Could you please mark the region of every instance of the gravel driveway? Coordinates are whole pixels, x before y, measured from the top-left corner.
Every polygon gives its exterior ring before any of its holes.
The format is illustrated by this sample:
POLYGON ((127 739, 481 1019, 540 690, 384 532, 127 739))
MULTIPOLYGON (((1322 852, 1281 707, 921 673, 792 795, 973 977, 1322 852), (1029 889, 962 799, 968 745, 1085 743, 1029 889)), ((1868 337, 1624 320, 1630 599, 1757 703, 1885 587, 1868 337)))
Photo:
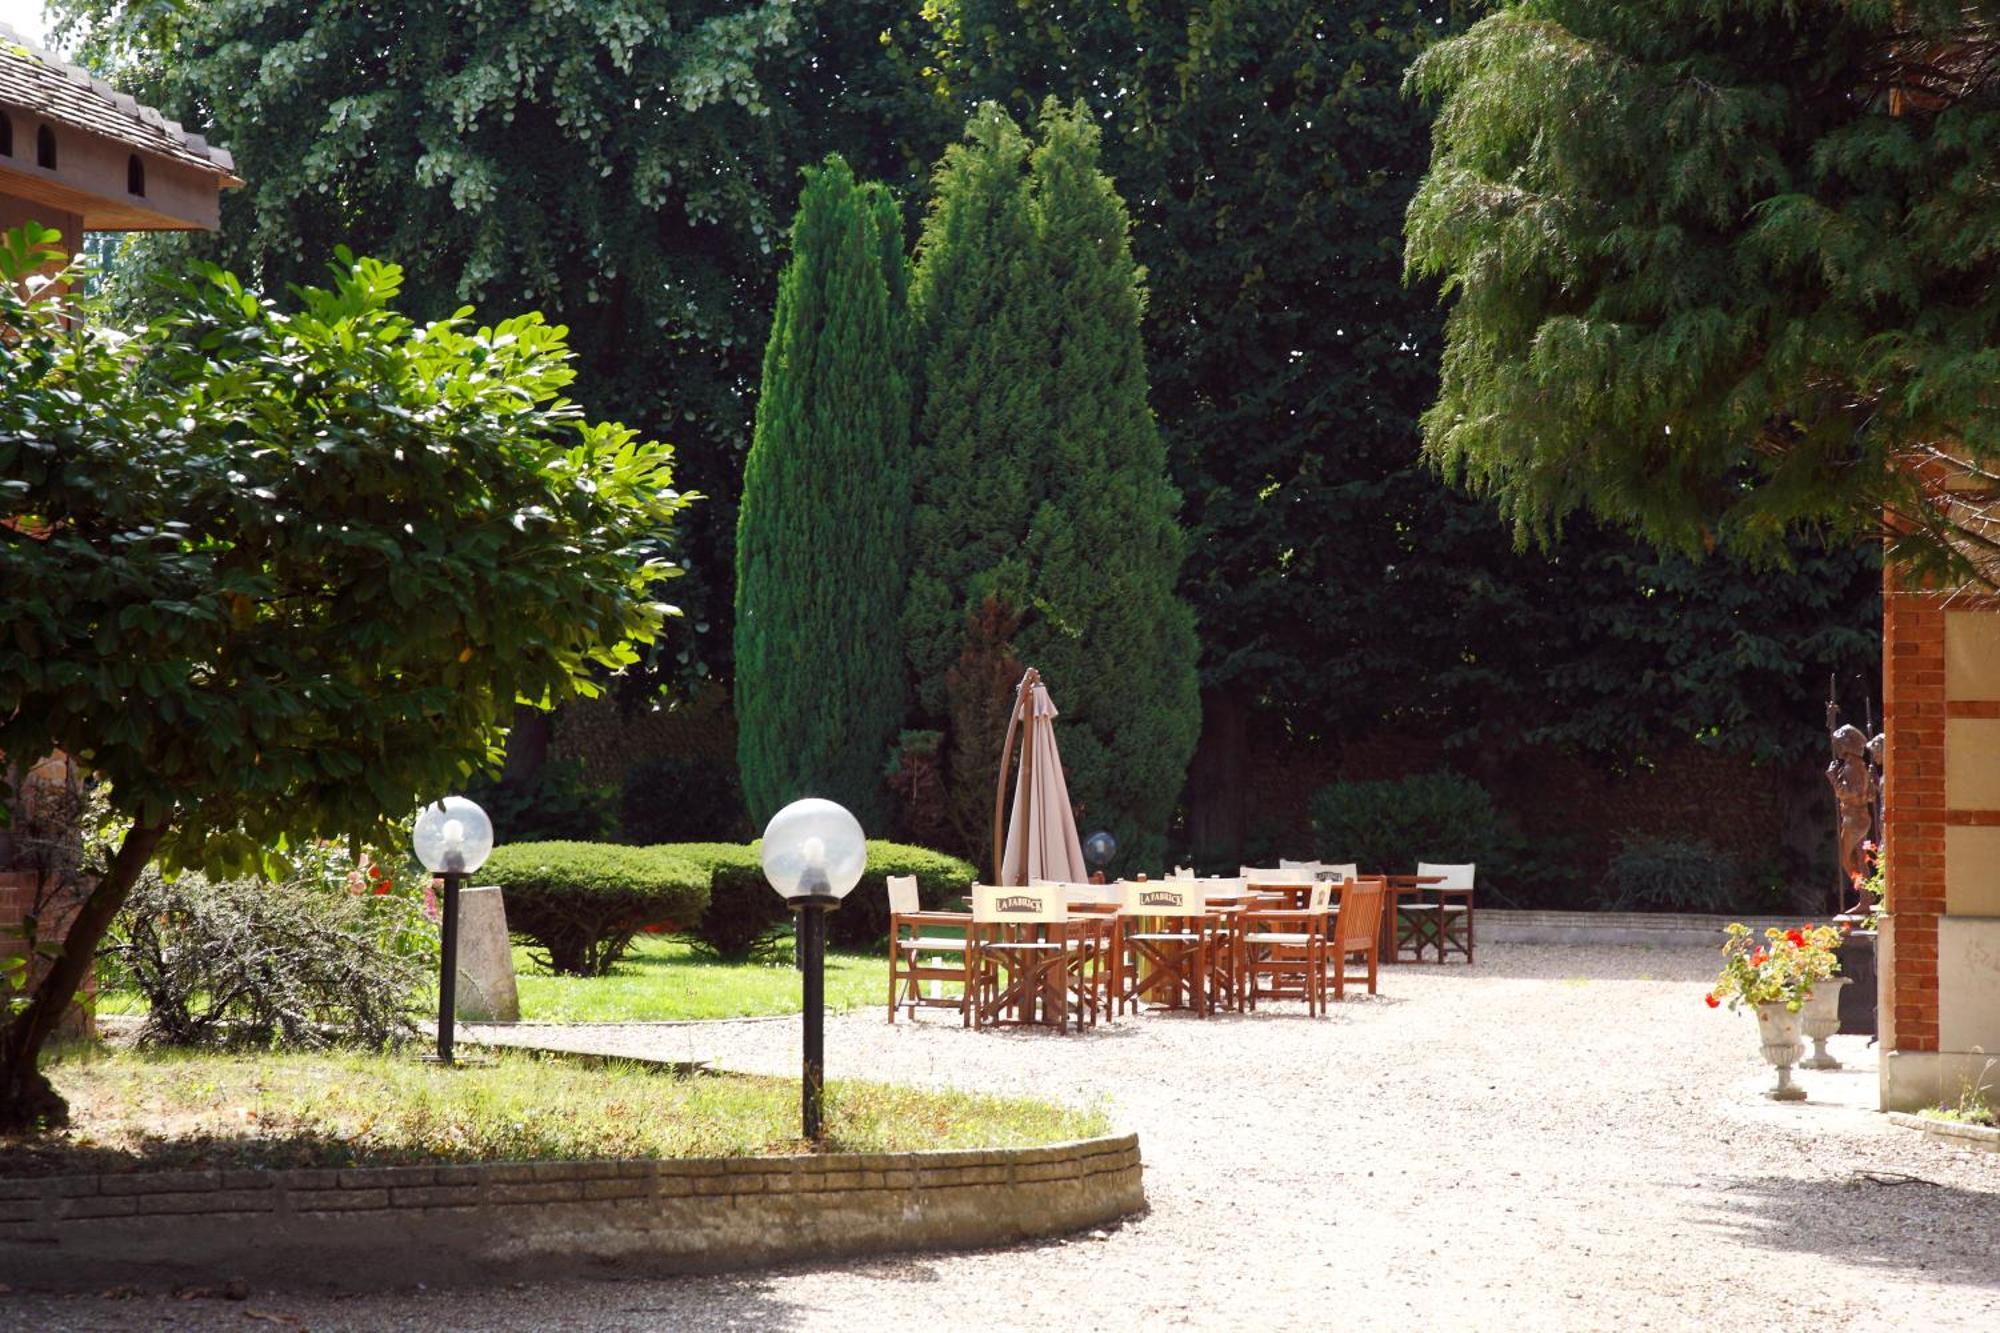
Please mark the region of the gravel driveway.
MULTIPOLYGON (((1857 1038, 1835 1039, 1848 1071, 1800 1074, 1812 1102, 1771 1104, 1750 1017, 1702 1007, 1710 951, 1491 946, 1476 966, 1388 968, 1381 997, 1354 999, 1319 1021, 1296 1009, 1208 1020, 1150 1016, 1070 1038, 961 1031, 949 1017, 887 1026, 875 1010, 828 1023, 830 1073, 1105 1101, 1117 1126, 1140 1131, 1152 1212, 1104 1236, 975 1254, 933 1254, 718 1278, 582 1282, 481 1291, 306 1299, 257 1293, 246 1303, 0 1297, 0 1325, 43 1328, 264 1327, 455 1329, 1076 1329, 1095 1328, 2000 1329, 2000 1156, 1946 1147, 1872 1115, 1874 1053, 1857 1038)), ((605 1052, 626 1050, 764 1072, 796 1071, 797 1026, 780 1022, 508 1030, 516 1040, 557 1034, 605 1052)))

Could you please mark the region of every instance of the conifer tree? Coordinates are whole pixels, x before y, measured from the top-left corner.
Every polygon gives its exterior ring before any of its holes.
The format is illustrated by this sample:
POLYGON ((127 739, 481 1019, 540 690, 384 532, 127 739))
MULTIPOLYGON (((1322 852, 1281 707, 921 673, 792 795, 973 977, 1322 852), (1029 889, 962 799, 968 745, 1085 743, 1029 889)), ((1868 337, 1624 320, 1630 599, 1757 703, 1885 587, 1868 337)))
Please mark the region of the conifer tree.
POLYGON ((905 680, 897 632, 906 580, 911 406, 906 298, 909 286, 899 207, 881 184, 859 182, 837 154, 806 176, 767 350, 738 528, 735 644, 739 758, 746 801, 759 824, 791 799, 814 794, 842 802, 868 827, 883 829, 887 814, 882 777, 885 759, 903 716, 905 680))
POLYGON ((990 716, 984 700, 954 697, 954 686, 991 680, 973 657, 999 654, 1040 668, 1063 715, 1060 736, 1068 786, 1083 825, 1111 830, 1130 865, 1157 865, 1199 726, 1193 615, 1174 590, 1184 552, 1165 451, 1152 415, 1140 328, 1144 296, 1124 203, 1098 164, 1098 132, 1085 111, 1050 102, 1033 146, 1001 108, 983 106, 939 170, 911 296, 925 388, 915 472, 911 578, 905 630, 922 712, 949 731, 957 809, 978 809, 978 786, 990 793, 1000 738, 970 720, 990 716), (992 641, 995 625, 1010 627, 1005 642, 992 641))

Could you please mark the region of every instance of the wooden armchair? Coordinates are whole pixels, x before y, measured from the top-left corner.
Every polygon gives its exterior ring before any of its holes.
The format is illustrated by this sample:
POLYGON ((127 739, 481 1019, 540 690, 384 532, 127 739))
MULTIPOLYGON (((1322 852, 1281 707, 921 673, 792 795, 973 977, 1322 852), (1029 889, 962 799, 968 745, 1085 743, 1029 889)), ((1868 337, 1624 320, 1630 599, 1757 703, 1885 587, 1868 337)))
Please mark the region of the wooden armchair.
POLYGON ((890 876, 886 882, 890 906, 888 1022, 894 1023, 899 1009, 914 1011, 921 1006, 958 1009, 963 1025, 971 1022, 973 990, 968 913, 922 912, 916 876, 890 876), (956 987, 954 995, 943 994, 946 984, 956 987), (940 934, 939 930, 955 930, 956 935, 940 934), (929 983, 931 994, 924 994, 924 984, 929 983))
POLYGON ((1245 909, 1240 918, 1240 944, 1244 985, 1248 1007, 1254 1011, 1260 998, 1303 997, 1312 1016, 1326 1012, 1327 951, 1331 884, 1323 881, 1312 884, 1301 907, 1245 909))
POLYGON ((1377 994, 1381 925, 1387 882, 1383 877, 1350 878, 1342 883, 1339 904, 1329 928, 1328 958, 1336 1000, 1344 1000, 1345 985, 1350 981, 1365 982, 1369 994, 1377 994), (1365 971, 1355 975, 1349 972, 1350 961, 1357 958, 1365 964, 1365 971))

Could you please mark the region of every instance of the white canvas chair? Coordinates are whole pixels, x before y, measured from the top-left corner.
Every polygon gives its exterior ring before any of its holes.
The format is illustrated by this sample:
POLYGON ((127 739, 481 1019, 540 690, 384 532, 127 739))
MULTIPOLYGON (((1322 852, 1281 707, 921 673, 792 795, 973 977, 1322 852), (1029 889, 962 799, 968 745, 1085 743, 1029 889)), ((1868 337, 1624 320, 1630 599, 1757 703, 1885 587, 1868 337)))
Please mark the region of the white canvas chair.
POLYGON ((1197 880, 1121 881, 1121 939, 1123 955, 1113 964, 1117 1013, 1150 998, 1170 1008, 1186 1008, 1200 1018, 1209 1012, 1208 979, 1212 932, 1204 888, 1197 880))
POLYGON ((1322 872, 1337 872, 1340 882, 1346 882, 1354 880, 1360 877, 1357 863, 1323 863, 1319 867, 1322 872))
POLYGON ((1470 965, 1474 956, 1474 915, 1473 902, 1476 864, 1420 863, 1417 868, 1419 877, 1439 876, 1441 882, 1427 887, 1437 897, 1436 910, 1435 946, 1441 963, 1452 953, 1462 954, 1470 965))
POLYGON ((1044 1024, 1066 1030, 1074 1007, 1079 1026, 1096 1016, 1095 974, 1098 933, 1076 929, 1060 885, 1046 883, 1019 887, 972 886, 972 966, 975 995, 972 1016, 975 1027, 1012 1023, 1044 1024))
POLYGON ((1292 870, 1315 871, 1323 867, 1319 860, 1291 860, 1281 858, 1278 863, 1278 868, 1282 870, 1292 870))
POLYGON ((926 912, 922 911, 916 876, 891 876, 886 880, 890 911, 889 946, 890 981, 888 1019, 893 1024, 900 1008, 912 1012, 921 1006, 958 1009, 963 1023, 970 1023, 973 992, 969 935, 969 913, 926 912), (936 933, 942 928, 961 931, 957 936, 936 933), (955 995, 942 993, 946 984, 956 987, 955 995), (931 994, 923 993, 927 983, 931 994))

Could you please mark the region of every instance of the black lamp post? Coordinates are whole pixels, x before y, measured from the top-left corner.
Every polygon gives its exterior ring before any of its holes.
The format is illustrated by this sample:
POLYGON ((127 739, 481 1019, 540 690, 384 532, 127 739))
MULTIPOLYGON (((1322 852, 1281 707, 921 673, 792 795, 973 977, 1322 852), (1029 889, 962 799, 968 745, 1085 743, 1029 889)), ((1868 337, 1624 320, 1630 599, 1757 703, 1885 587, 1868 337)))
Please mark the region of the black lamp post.
POLYGON ((454 795, 426 807, 417 820, 412 839, 416 855, 426 869, 441 880, 441 945, 437 1039, 437 1059, 445 1065, 453 1063, 459 891, 466 877, 482 865, 493 847, 492 823, 478 804, 454 795))
POLYGON ((803 996, 802 1128, 805 1139, 817 1143, 823 1138, 824 1036, 824 965, 827 917, 858 882, 866 864, 866 840, 858 821, 838 803, 810 797, 790 804, 774 816, 764 832, 762 858, 766 878, 796 914, 803 996))

